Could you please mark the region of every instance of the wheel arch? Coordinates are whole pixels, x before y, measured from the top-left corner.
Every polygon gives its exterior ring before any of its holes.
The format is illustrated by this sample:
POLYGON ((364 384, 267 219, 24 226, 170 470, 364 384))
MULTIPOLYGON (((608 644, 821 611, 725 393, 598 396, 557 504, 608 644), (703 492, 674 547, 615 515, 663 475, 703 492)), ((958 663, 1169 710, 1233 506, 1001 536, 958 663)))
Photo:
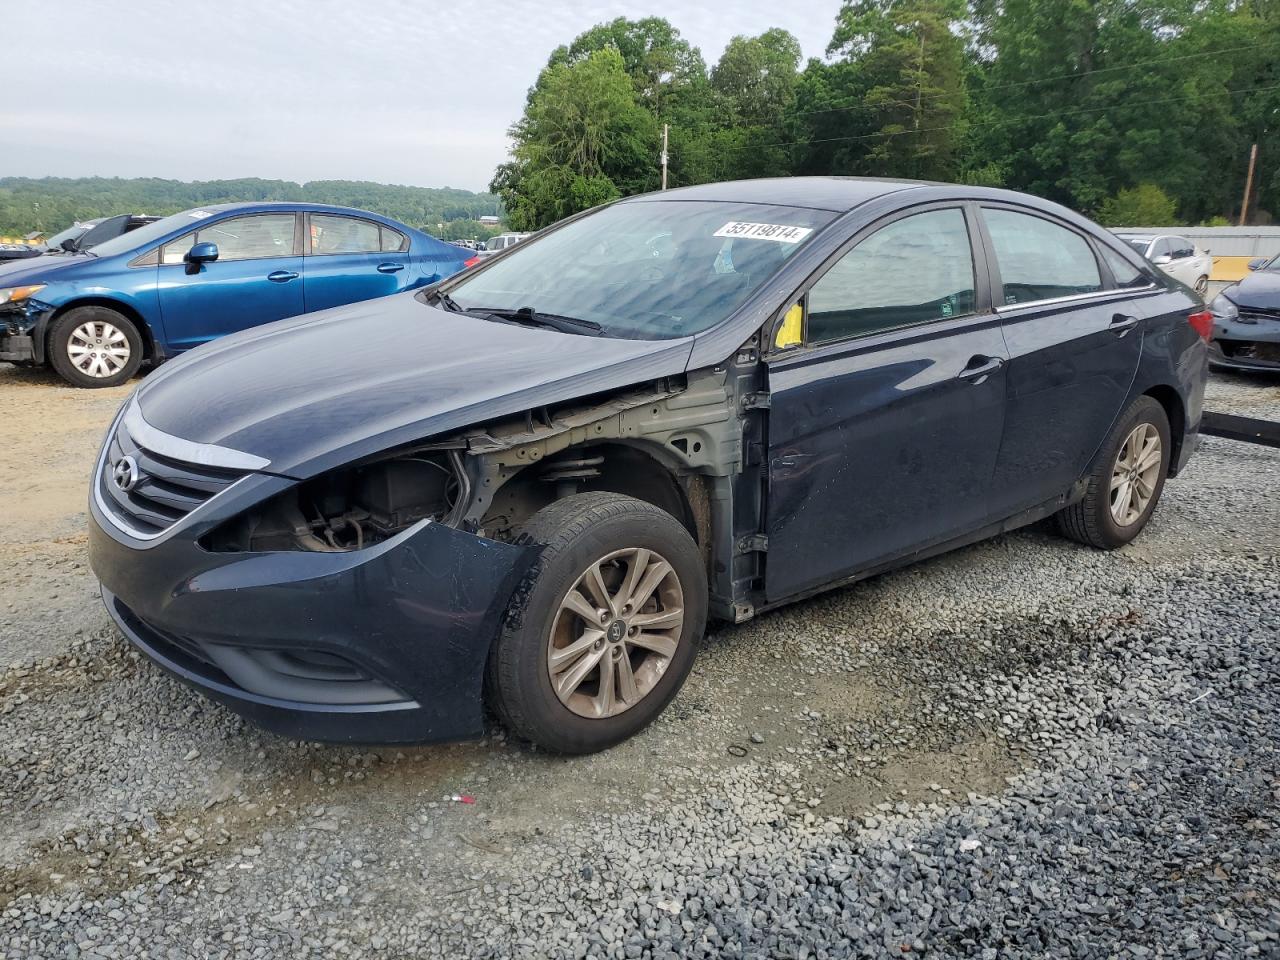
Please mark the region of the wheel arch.
POLYGON ((486 520, 514 529, 542 508, 565 497, 579 492, 611 492, 636 498, 668 512, 685 527, 703 551, 710 545, 710 503, 701 476, 687 471, 661 444, 640 439, 611 438, 599 441, 589 440, 569 446, 546 460, 528 464, 511 476, 495 491, 486 520))
POLYGON ((157 346, 152 329, 149 324, 137 309, 122 301, 110 297, 100 296, 89 296, 76 298, 61 305, 48 316, 40 340, 44 354, 43 360, 47 362, 52 346, 50 340, 55 322, 66 313, 79 307, 96 306, 116 311, 133 323, 143 341, 143 359, 154 361, 163 357, 157 354, 157 346))
POLYGON ((1172 449, 1170 453, 1169 468, 1169 476, 1176 476, 1181 459, 1182 448, 1185 441, 1187 418, 1185 406, 1181 396, 1175 387, 1167 384, 1157 384, 1146 389, 1142 395, 1150 397, 1158 402, 1165 411, 1169 423, 1172 449))

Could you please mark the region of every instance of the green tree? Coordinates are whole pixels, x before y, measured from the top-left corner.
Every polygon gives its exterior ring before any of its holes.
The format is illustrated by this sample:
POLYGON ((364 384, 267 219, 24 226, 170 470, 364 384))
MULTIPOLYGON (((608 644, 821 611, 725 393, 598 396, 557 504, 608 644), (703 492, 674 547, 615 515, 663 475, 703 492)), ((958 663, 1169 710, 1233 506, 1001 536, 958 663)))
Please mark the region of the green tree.
POLYGON ((1165 226, 1176 225, 1174 201, 1159 187, 1153 184, 1142 184, 1136 187, 1123 189, 1102 203, 1098 215, 1099 221, 1106 226, 1165 226))
POLYGON ((627 194, 657 187, 656 153, 657 129, 653 115, 639 104, 620 52, 609 46, 571 62, 557 61, 544 70, 530 97, 523 117, 510 129, 514 144, 511 161, 499 168, 490 187, 503 198, 512 228, 523 230, 538 229, 573 213, 627 194))
POLYGON ((853 0, 842 5, 828 51, 829 63, 810 60, 796 96, 799 122, 792 128, 797 137, 810 142, 804 158, 797 161, 797 168, 809 172, 954 179, 959 169, 965 107, 965 46, 957 28, 965 13, 961 0, 853 0))

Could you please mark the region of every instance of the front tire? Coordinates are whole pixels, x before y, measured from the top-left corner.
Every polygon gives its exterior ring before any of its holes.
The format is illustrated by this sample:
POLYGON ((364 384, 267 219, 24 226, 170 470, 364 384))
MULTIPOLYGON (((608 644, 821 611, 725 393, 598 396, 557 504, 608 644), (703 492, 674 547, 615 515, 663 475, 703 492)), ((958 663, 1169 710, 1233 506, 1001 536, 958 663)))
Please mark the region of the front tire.
POLYGON ((1203 298, 1207 293, 1209 280, 1208 276, 1200 276, 1195 282, 1194 287, 1195 291, 1203 298))
POLYGON ((143 344, 141 335, 132 321, 117 311, 102 306, 83 306, 69 310, 54 321, 48 340, 50 362, 56 372, 74 386, 86 388, 102 388, 120 385, 135 375, 143 360, 143 344))
POLYGON ((1085 497, 1056 514, 1059 531, 1070 539, 1102 549, 1113 549, 1131 542, 1146 525, 1160 498, 1168 470, 1172 448, 1170 426, 1164 408, 1150 396, 1143 396, 1136 399, 1119 419, 1108 438, 1089 477, 1085 497))
POLYGON ((490 657, 488 695, 498 714, 514 733, 547 749, 566 754, 594 753, 628 738, 647 726, 680 690, 691 668, 706 622, 707 580, 698 548, 687 530, 670 514, 646 502, 615 494, 597 492, 572 495, 547 506, 527 522, 520 532, 544 548, 531 574, 530 589, 519 591, 523 609, 510 611, 490 657))

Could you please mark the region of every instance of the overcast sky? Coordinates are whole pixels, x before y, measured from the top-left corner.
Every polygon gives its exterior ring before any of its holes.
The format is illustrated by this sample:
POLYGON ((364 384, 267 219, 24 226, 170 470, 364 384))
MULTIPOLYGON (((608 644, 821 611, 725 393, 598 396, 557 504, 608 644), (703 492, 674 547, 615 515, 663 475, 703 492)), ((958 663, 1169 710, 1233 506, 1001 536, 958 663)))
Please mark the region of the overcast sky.
POLYGON ((823 54, 840 0, 775 0, 558 2, 525 0, 210 0, 0 0, 5 45, 3 95, 0 101, 0 176, 155 176, 186 180, 254 176, 284 180, 349 179, 483 190, 507 151, 506 130, 521 111, 525 94, 552 49, 596 23, 619 17, 665 16, 714 64, 730 37, 780 26, 798 36, 806 58, 823 54))

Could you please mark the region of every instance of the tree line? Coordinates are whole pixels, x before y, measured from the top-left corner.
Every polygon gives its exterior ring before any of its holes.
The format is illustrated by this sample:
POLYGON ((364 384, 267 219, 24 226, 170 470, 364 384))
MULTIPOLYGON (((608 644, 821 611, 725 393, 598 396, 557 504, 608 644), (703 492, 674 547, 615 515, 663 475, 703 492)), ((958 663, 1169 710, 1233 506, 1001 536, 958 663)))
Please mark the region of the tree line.
POLYGON ((1280 201, 1280 0, 851 0, 840 7, 825 58, 802 61, 800 45, 785 29, 734 38, 713 66, 665 18, 619 19, 594 27, 554 51, 527 95, 524 112, 511 128, 512 156, 496 170, 490 189, 501 197, 514 229, 536 229, 594 204, 659 187, 661 127, 669 126, 670 186, 749 177, 824 174, 918 178, 1013 188, 1049 198, 1113 225, 1237 222, 1252 143, 1260 149, 1247 218, 1265 224, 1280 201))
POLYGON ((497 196, 450 188, 426 188, 355 181, 315 181, 304 184, 255 178, 188 182, 150 178, 32 178, 0 177, 0 235, 21 235, 37 230, 53 233, 77 221, 124 213, 166 215, 202 205, 236 201, 282 201, 327 203, 369 210, 448 239, 482 237, 496 232, 477 223, 479 216, 502 214, 497 196))

